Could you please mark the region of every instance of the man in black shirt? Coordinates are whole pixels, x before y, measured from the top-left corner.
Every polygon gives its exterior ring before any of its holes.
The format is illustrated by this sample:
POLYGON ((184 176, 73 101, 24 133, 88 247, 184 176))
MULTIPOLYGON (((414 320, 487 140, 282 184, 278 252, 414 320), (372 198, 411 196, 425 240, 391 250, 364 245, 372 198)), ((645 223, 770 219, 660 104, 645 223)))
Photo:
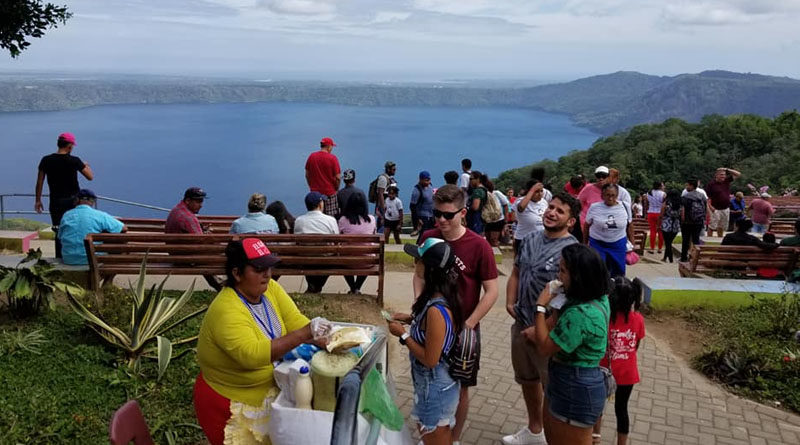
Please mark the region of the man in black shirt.
POLYGON ((74 200, 79 190, 77 174, 79 172, 87 179, 91 181, 93 177, 93 173, 89 165, 77 157, 71 155, 72 150, 76 143, 74 135, 70 133, 62 133, 57 140, 58 152, 42 157, 38 167, 38 176, 36 186, 35 211, 39 213, 43 212, 42 191, 45 178, 47 179, 49 191, 49 211, 51 216, 52 228, 56 235, 56 258, 61 258, 61 244, 57 235, 58 227, 64 213, 74 207, 74 200))

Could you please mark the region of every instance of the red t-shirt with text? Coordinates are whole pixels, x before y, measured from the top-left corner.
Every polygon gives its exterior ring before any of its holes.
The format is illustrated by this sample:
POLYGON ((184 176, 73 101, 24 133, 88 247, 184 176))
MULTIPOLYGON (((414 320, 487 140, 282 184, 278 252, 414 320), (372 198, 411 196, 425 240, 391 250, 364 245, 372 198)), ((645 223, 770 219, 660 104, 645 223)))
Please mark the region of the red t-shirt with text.
MULTIPOLYGON (((483 282, 498 278, 498 273, 493 251, 486 239, 467 229, 464 235, 455 241, 448 241, 456 257, 456 266, 460 271, 458 283, 458 289, 462 312, 464 319, 470 316, 475 309, 479 301, 483 282)), ((429 237, 445 239, 440 229, 436 228, 424 232, 419 241, 420 245, 429 237)))
POLYGON ((307 174, 310 191, 316 191, 327 196, 331 196, 336 194, 335 179, 340 172, 340 165, 336 156, 323 150, 319 150, 311 154, 308 158, 305 167, 307 174))
POLYGON ((616 314, 616 320, 609 324, 608 353, 599 364, 608 368, 608 357, 612 358, 610 368, 618 385, 632 385, 640 382, 637 360, 637 345, 645 336, 645 328, 643 316, 639 312, 630 311, 627 323, 623 314, 616 314))

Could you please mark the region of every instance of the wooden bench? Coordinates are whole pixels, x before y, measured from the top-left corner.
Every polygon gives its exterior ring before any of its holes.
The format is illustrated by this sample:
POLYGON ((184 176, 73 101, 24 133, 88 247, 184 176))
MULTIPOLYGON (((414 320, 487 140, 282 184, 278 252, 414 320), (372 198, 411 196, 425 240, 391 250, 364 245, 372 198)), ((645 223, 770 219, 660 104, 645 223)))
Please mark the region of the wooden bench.
POLYGON ((689 253, 689 262, 679 262, 679 272, 682 277, 701 277, 708 274, 721 275, 728 274, 751 278, 757 278, 757 271, 761 268, 779 269, 786 276, 797 267, 798 249, 790 247, 781 247, 771 250, 765 250, 758 247, 750 246, 701 245, 692 247, 689 253))
MULTIPOLYGON (((127 226, 130 233, 165 233, 165 227, 166 219, 152 218, 140 218, 118 217, 117 219, 127 226)), ((201 224, 210 226, 211 233, 229 233, 231 225, 235 219, 240 218, 237 216, 220 216, 198 215, 198 219, 201 224)))
POLYGON ((225 275, 225 247, 229 241, 249 237, 259 238, 283 260, 273 270, 273 275, 313 275, 378 276, 377 302, 383 306, 384 272, 384 245, 382 235, 303 235, 271 234, 260 235, 123 233, 119 234, 88 234, 84 241, 89 263, 89 283, 91 289, 99 290, 104 282, 108 282, 117 274, 137 275, 147 254, 147 274, 164 275, 197 275, 210 276, 225 275))

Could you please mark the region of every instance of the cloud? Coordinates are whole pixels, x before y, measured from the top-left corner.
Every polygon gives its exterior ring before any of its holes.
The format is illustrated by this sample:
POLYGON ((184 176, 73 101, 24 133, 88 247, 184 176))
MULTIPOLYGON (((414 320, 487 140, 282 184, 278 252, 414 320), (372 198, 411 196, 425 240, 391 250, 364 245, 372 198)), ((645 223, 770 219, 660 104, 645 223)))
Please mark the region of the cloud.
POLYGON ((738 25, 777 19, 800 13, 800 0, 771 1, 767 0, 715 0, 685 1, 677 3, 671 3, 663 7, 660 18, 664 23, 676 25, 692 25, 709 26, 738 25))
POLYGON ((327 0, 264 0, 261 3, 273 12, 286 14, 299 15, 327 15, 336 12, 336 5, 333 1, 327 0))

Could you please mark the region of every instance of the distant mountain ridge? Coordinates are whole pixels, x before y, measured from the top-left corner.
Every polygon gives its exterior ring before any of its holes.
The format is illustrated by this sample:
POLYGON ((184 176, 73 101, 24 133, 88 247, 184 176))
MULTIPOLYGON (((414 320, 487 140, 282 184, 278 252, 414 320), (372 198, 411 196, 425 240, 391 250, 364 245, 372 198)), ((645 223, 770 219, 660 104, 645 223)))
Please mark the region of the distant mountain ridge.
POLYGON ((674 76, 656 76, 627 71, 588 77, 569 82, 517 88, 494 88, 456 84, 390 84, 315 82, 271 82, 193 79, 139 80, 135 79, 97 80, 0 79, 0 111, 38 111, 66 109, 109 104, 256 102, 315 102, 363 106, 509 106, 534 109, 568 115, 577 124, 604 135, 612 134, 638 124, 660 122, 673 117, 693 122, 708 114, 730 115, 748 113, 772 118, 784 111, 800 108, 800 79, 715 70, 674 76))

